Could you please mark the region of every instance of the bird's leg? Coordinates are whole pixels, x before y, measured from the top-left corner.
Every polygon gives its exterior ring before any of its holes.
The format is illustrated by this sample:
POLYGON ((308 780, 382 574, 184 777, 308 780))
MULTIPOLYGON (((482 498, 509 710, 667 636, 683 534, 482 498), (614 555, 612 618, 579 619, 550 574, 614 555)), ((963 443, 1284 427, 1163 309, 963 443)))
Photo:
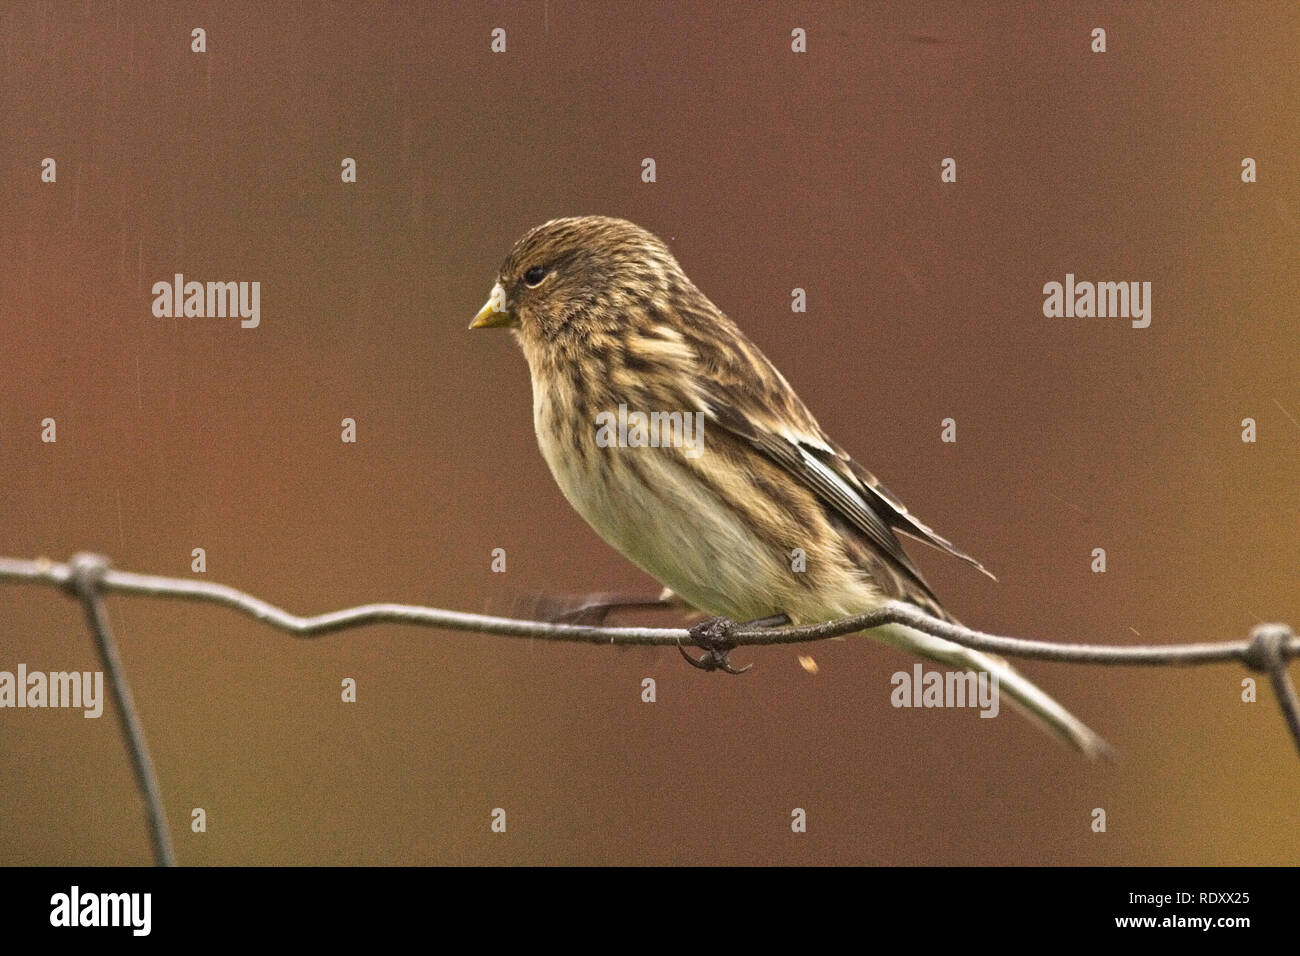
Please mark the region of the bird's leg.
POLYGON ((761 629, 765 628, 785 626, 791 623, 790 618, 784 614, 778 614, 767 617, 753 620, 742 625, 742 627, 757 628, 761 629))
POLYGON ((706 671, 721 670, 730 674, 741 674, 753 667, 752 663, 737 669, 729 660, 729 653, 737 646, 732 637, 738 628, 765 628, 788 624, 791 620, 784 613, 740 624, 725 617, 713 617, 699 623, 689 629, 689 634, 693 642, 707 653, 697 659, 688 654, 679 644, 678 649, 685 660, 693 666, 706 671))
POLYGON ((681 600, 668 588, 656 597, 611 593, 596 593, 585 596, 576 607, 567 608, 549 615, 549 620, 556 623, 567 623, 600 626, 612 611, 623 609, 655 610, 682 606, 681 600))

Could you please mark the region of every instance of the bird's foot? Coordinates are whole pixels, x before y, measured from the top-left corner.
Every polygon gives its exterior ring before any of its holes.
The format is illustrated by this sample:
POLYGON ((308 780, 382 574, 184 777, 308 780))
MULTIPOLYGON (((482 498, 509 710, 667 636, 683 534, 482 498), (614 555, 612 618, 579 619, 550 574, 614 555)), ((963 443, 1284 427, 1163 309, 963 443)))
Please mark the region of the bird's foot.
POLYGON ((783 614, 741 624, 724 617, 711 617, 691 627, 688 632, 694 644, 706 652, 698 658, 692 657, 678 644, 678 648, 684 659, 693 666, 706 671, 720 670, 730 674, 741 674, 753 667, 752 663, 738 668, 729 661, 729 654, 737 645, 734 640, 734 632, 741 627, 762 627, 779 626, 789 622, 789 618, 783 614))
POLYGON ((722 617, 711 617, 691 627, 688 632, 693 643, 706 652, 698 658, 691 656, 679 644, 678 649, 685 660, 693 666, 706 671, 722 670, 727 673, 736 674, 742 673, 750 668, 752 664, 739 669, 730 663, 728 655, 736 646, 731 636, 738 625, 735 621, 722 617))

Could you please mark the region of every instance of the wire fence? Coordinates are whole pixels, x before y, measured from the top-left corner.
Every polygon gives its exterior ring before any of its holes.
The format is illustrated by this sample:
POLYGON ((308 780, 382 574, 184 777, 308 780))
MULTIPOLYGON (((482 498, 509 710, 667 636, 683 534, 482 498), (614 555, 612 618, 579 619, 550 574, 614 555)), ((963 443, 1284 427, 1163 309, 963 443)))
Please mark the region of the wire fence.
POLYGON ((985 633, 933 618, 911 604, 892 600, 871 613, 811 625, 763 626, 711 619, 689 628, 648 628, 593 626, 499 617, 393 603, 369 604, 308 617, 295 615, 252 595, 226 585, 115 570, 104 556, 82 553, 63 563, 0 557, 0 580, 56 586, 80 601, 115 698, 124 735, 148 817, 156 863, 166 867, 175 863, 160 787, 107 617, 103 596, 112 593, 206 601, 225 606, 298 637, 308 638, 379 623, 413 624, 439 629, 555 641, 618 645, 701 646, 709 652, 701 666, 739 673, 727 663, 726 655, 736 647, 817 642, 895 622, 973 649, 1016 658, 1069 663, 1124 666, 1181 666, 1233 662, 1268 675, 1290 733, 1300 751, 1300 704, 1287 664, 1300 655, 1300 638, 1285 624, 1258 624, 1249 638, 1219 642, 1121 647, 1022 639, 985 633))

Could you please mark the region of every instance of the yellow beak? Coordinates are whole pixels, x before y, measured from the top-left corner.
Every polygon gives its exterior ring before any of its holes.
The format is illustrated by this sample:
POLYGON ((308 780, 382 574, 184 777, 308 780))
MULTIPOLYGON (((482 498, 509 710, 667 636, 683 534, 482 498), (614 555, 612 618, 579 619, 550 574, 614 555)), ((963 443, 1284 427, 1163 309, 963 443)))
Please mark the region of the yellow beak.
POLYGON ((499 283, 494 286, 486 304, 482 307, 469 325, 469 329, 500 327, 509 326, 515 324, 514 316, 507 310, 505 293, 499 283))

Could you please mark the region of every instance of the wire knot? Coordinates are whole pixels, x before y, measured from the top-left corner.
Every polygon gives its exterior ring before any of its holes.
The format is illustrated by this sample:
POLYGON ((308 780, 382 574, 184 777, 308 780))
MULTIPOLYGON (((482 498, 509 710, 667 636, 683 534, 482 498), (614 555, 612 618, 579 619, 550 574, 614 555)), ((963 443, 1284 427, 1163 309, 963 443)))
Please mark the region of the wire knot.
POLYGON ((1261 624, 1254 629, 1249 643, 1240 657, 1246 665, 1255 671, 1268 672, 1284 663, 1282 648, 1293 635, 1285 624, 1261 624))
POLYGON ((84 597, 99 591, 102 580, 111 566, 108 558, 102 555, 82 551, 72 556, 68 563, 70 574, 65 587, 75 596, 84 597))

